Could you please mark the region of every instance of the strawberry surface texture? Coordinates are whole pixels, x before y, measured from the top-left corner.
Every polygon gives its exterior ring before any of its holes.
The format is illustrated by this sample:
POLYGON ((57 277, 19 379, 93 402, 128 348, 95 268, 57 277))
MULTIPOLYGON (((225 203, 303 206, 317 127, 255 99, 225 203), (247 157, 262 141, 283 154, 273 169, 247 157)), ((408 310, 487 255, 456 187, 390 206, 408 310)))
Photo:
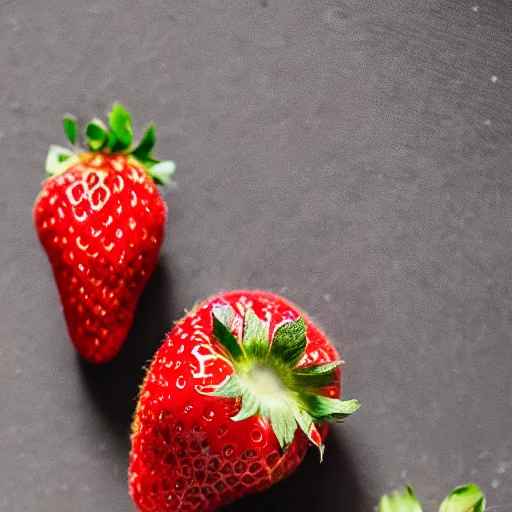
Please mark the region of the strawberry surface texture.
POLYGON ((341 421, 359 407, 356 400, 338 401, 341 390, 340 360, 331 342, 297 307, 281 297, 261 291, 235 291, 218 295, 201 304, 175 325, 154 357, 142 386, 133 424, 129 472, 129 491, 138 509, 143 512, 180 511, 213 511, 247 494, 263 491, 292 473, 303 460, 309 444, 317 445, 321 456, 329 421, 341 421))
MULTIPOLYGON (((166 182, 175 167, 172 162, 158 162, 150 156, 154 141, 154 127, 150 126, 137 148, 131 150, 132 132, 130 116, 122 106, 115 105, 110 115, 110 131, 100 120, 93 120, 87 126, 88 150, 75 152, 54 146, 50 148, 47 161, 47 170, 50 176, 44 183, 34 207, 34 217, 37 233, 50 261, 57 285, 71 341, 83 358, 94 363, 103 363, 110 360, 118 353, 132 325, 135 309, 142 291, 155 268, 163 239, 167 208, 155 184, 166 182)), ((78 131, 75 121, 68 117, 63 124, 72 143, 76 142, 78 131)))

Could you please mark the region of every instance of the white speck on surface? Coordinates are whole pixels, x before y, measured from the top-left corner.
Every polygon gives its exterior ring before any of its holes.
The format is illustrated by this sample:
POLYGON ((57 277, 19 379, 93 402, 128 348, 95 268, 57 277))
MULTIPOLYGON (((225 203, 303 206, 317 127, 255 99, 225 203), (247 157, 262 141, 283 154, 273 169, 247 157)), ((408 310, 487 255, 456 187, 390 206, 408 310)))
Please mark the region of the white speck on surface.
POLYGON ((286 286, 285 286, 281 288, 279 292, 280 293, 286 293, 288 291, 288 287, 286 286))
POLYGON ((20 27, 19 28, 19 23, 17 19, 17 18, 11 16, 7 18, 7 23, 14 31, 18 31, 20 27))
POLYGON ((479 8, 477 5, 474 5, 472 8, 472 9, 474 12, 478 12, 479 8))
POLYGON ((15 372, 16 374, 17 375, 21 374, 21 369, 18 368, 18 370, 17 368, 15 372))
POLYGON ((407 470, 405 469, 401 471, 400 475, 402 479, 406 479, 407 477, 407 470))
POLYGON ((508 465, 506 462, 502 462, 500 463, 499 463, 497 468, 496 471, 498 474, 502 474, 506 472, 508 465))
POLYGON ((489 126, 491 125, 491 120, 485 120, 484 123, 484 125, 489 126))
POLYGON ((324 296, 323 297, 326 302, 329 302, 331 299, 331 295, 329 294, 324 294, 324 296))
POLYGON ((483 450, 480 454, 479 452, 478 459, 481 459, 479 460, 486 458, 490 455, 490 452, 487 450, 483 450))
POLYGON ((494 75, 491 78, 492 83, 496 83, 498 81, 498 77, 494 75))
POLYGON ((491 482, 491 486, 493 489, 497 489, 498 488, 500 484, 499 480, 495 479, 494 478, 491 482))

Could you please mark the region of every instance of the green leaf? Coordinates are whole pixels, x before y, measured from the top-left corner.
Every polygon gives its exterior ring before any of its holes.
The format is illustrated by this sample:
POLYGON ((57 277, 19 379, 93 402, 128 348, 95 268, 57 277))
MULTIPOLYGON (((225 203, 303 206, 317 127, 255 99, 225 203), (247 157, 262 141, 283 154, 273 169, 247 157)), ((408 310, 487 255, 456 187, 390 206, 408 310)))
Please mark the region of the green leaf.
POLYGON ((213 331, 212 333, 215 338, 227 351, 233 362, 239 362, 244 360, 245 356, 237 339, 230 330, 223 322, 221 319, 216 316, 218 309, 212 309, 213 325, 213 331))
POLYGON ((272 428, 281 447, 284 448, 293 441, 297 427, 297 423, 293 414, 293 413, 289 407, 278 406, 270 408, 268 417, 269 417, 272 428))
POLYGON ((386 495, 381 498, 378 509, 378 512, 422 512, 422 507, 418 500, 417 500, 411 487, 408 486, 406 492, 400 493, 397 492, 390 495, 386 495))
POLYGON ((88 139, 89 146, 92 151, 97 151, 101 149, 108 141, 109 133, 107 128, 101 120, 97 119, 92 119, 94 120, 90 121, 86 128, 86 135, 88 139))
POLYGON ((220 321, 230 330, 234 319, 235 313, 234 309, 229 305, 223 305, 217 304, 212 307, 212 312, 218 319, 220 321))
POLYGON ((204 393, 210 396, 222 397, 227 398, 236 398, 242 396, 244 392, 244 390, 239 381, 236 375, 232 374, 226 383, 211 393, 204 393))
POLYGON ((313 419, 310 414, 306 411, 299 409, 295 403, 291 405, 291 409, 297 423, 303 432, 309 437, 310 430, 313 423, 313 419))
POLYGON ((115 104, 112 108, 109 119, 109 124, 112 132, 116 137, 119 144, 124 149, 129 148, 132 142, 133 136, 133 132, 130 114, 126 110, 124 107, 119 104, 115 104))
POLYGON ((175 171, 176 167, 175 163, 172 161, 162 161, 150 166, 148 171, 150 175, 157 184, 164 185, 168 183, 172 177, 175 171))
POLYGON ((300 317, 292 322, 284 324, 277 329, 272 340, 270 351, 270 357, 279 360, 291 368, 295 367, 304 353, 306 346, 306 326, 302 317, 300 317))
POLYGON ((251 417, 258 414, 259 408, 259 401, 255 395, 247 390, 242 396, 242 403, 240 411, 235 416, 231 418, 234 421, 241 421, 251 417))
POLYGON ((121 151, 123 148, 122 144, 120 144, 118 140, 116 135, 111 131, 110 130, 108 137, 107 145, 110 151, 113 152, 121 151))
POLYGON ((438 512, 479 512, 485 510, 485 499, 483 494, 479 487, 474 484, 470 484, 458 487, 452 491, 452 492, 442 503, 438 512))
POLYGON ((299 388, 312 390, 319 389, 329 386, 335 383, 337 378, 336 368, 342 364, 342 361, 335 361, 330 363, 314 366, 294 369, 292 373, 295 386, 299 388))
POLYGON ((54 175, 61 171, 63 167, 62 165, 65 161, 74 156, 74 153, 70 150, 66 148, 59 146, 55 145, 51 145, 47 154, 45 166, 46 172, 50 175, 54 175))
POLYGON ((300 392, 298 394, 298 399, 299 405, 311 415, 315 422, 342 421, 346 417, 354 412, 359 408, 359 404, 357 400, 353 400, 343 401, 336 399, 308 393, 300 392))
POLYGON ((252 309, 248 309, 245 314, 244 321, 243 344, 246 354, 250 357, 257 359, 263 359, 267 356, 269 349, 269 340, 267 331, 264 324, 257 316, 252 309))
POLYGON ((148 160, 150 156, 155 143, 155 127, 152 123, 148 128, 138 145, 131 153, 134 157, 143 162, 148 160))
POLYGON ((78 126, 77 121, 75 117, 70 115, 66 115, 63 120, 63 124, 64 130, 68 138, 73 145, 76 140, 78 133, 78 126))

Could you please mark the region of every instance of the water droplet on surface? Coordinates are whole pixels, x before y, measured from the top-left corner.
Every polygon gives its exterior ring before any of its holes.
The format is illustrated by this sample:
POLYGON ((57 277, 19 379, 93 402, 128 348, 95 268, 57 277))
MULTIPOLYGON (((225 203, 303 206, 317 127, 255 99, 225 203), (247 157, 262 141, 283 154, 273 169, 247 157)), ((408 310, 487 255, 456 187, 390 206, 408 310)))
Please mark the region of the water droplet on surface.
POLYGON ((229 458, 233 455, 235 448, 234 446, 229 444, 230 445, 226 445, 223 449, 223 453, 222 451, 224 457, 229 458))
POLYGON ((186 485, 186 484, 185 480, 180 478, 180 479, 177 480, 175 484, 175 488, 177 491, 181 491, 185 489, 186 485))
POLYGON ((262 441, 263 437, 263 436, 262 432, 258 429, 254 429, 251 433, 251 438, 253 442, 258 443, 262 441))
POLYGON ((213 410, 207 407, 206 406, 203 410, 202 414, 203 418, 207 421, 211 421, 214 417, 214 413, 215 414, 213 410))

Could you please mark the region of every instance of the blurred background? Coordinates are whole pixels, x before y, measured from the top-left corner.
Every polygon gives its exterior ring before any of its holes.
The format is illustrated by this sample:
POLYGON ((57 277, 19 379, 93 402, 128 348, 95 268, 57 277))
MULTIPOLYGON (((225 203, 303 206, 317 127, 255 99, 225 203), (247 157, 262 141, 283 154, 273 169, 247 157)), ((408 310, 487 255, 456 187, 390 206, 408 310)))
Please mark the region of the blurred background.
POLYGON ((422 501, 432 506, 458 484, 474 481, 485 491, 489 506, 512 504, 512 258, 512 87, 512 3, 496 0, 255 0, 44 2, 0 1, 0 291, 0 509, 11 512, 134 511, 126 489, 130 421, 144 365, 183 310, 213 293, 234 288, 267 288, 296 302, 325 329, 345 361, 343 398, 358 398, 363 406, 346 424, 334 427, 322 465, 313 450, 295 476, 265 494, 236 503, 229 510, 371 511, 383 493, 411 482, 422 501), (141 301, 131 336, 116 361, 96 369, 80 361, 69 342, 51 270, 32 225, 32 207, 44 177, 44 158, 49 144, 65 142, 60 119, 68 111, 83 121, 106 114, 114 101, 120 101, 132 112, 137 134, 152 120, 157 123, 157 156, 177 161, 176 188, 161 190, 170 208, 161 262, 141 301))

